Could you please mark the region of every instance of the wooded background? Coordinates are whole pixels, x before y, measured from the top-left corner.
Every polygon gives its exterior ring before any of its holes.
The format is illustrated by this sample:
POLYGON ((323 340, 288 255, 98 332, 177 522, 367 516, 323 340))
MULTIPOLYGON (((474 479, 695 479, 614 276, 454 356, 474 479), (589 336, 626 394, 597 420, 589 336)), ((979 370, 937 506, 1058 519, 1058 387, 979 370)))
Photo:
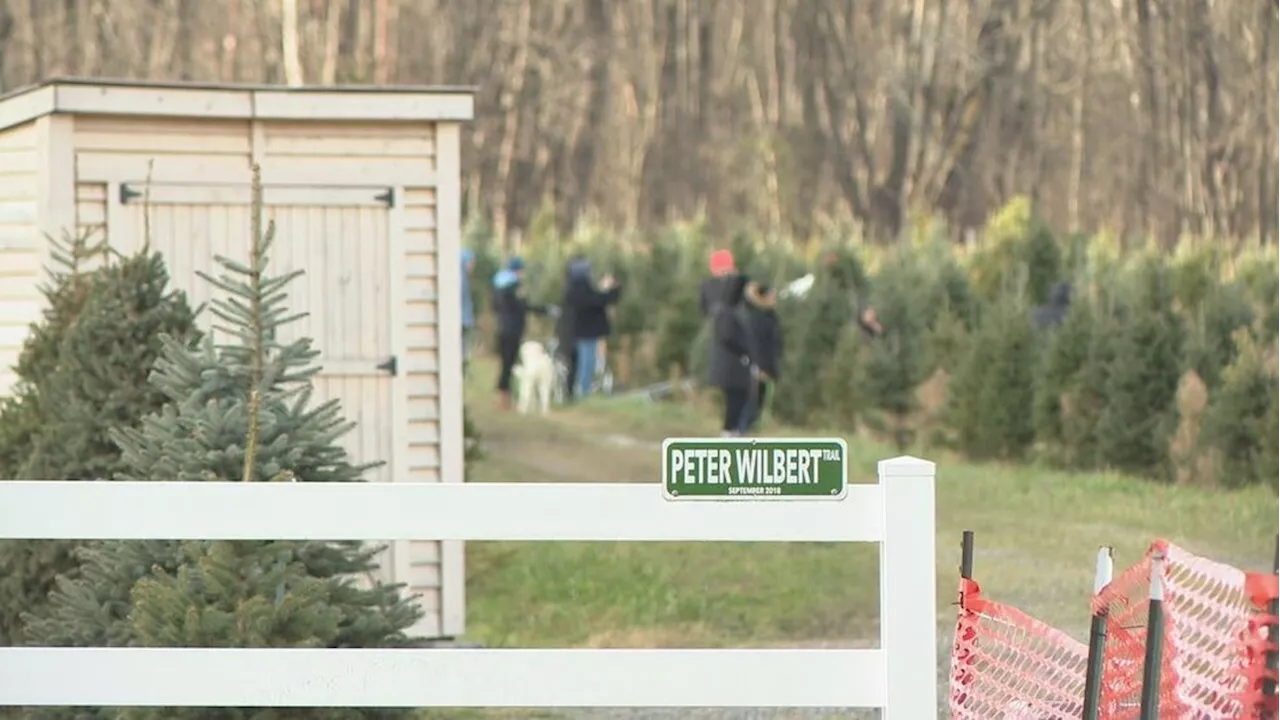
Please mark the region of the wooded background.
POLYGON ((0 91, 61 75, 204 81, 310 84, 356 83, 476 85, 478 113, 467 150, 467 210, 490 217, 500 237, 523 230, 546 208, 564 228, 588 213, 610 225, 643 227, 702 214, 718 233, 744 224, 798 238, 810 237, 823 219, 856 219, 871 238, 890 238, 916 213, 942 215, 958 237, 1015 194, 1028 194, 1049 223, 1060 230, 1154 236, 1171 245, 1180 234, 1275 241, 1277 233, 1277 4, 1273 0, 384 0, 0 0, 0 91))

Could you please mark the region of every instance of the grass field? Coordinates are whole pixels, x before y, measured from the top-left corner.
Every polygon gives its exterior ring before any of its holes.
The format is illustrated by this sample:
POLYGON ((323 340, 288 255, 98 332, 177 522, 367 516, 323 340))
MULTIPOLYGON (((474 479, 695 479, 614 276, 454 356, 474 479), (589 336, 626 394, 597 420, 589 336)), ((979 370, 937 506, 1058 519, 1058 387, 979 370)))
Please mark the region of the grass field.
MULTIPOLYGON (((494 646, 709 646, 768 645, 781 642, 863 640, 874 636, 878 611, 874 547, 830 544, 642 543, 470 543, 468 553, 470 633, 478 640, 494 646)), ((1201 554, 1250 569, 1266 569, 1277 524, 1276 497, 1266 488, 1233 493, 1162 485, 1106 474, 1071 474, 1024 466, 974 465, 953 457, 921 453, 938 464, 939 601, 954 600, 960 531, 971 528, 977 535, 976 574, 987 592, 1080 636, 1087 630, 1093 557, 1098 545, 1114 545, 1118 570, 1137 560, 1153 538, 1163 537, 1201 554)), ((482 363, 472 372, 468 394, 487 456, 473 466, 471 481, 656 482, 659 475, 658 443, 667 436, 714 432, 714 420, 688 405, 601 399, 542 418, 497 412, 490 396, 491 368, 482 363)), ((852 464, 859 481, 874 482, 876 461, 897 454, 890 448, 848 436, 852 464)), ((776 427, 767 429, 773 435, 815 434, 776 427)))
MULTIPOLYGON (((468 636, 491 647, 678 647, 857 646, 875 643, 878 613, 876 551, 871 545, 703 543, 468 543, 468 636)), ((1094 555, 1099 545, 1114 546, 1117 572, 1137 560, 1151 541, 1160 536, 1199 554, 1250 569, 1267 569, 1277 526, 1277 501, 1270 489, 1229 492, 1159 485, 1109 474, 1068 474, 1034 467, 972 464, 948 455, 920 451, 938 464, 938 510, 940 659, 949 645, 962 529, 976 531, 976 575, 987 595, 1015 605, 1080 638, 1086 637, 1094 555)), ((472 482, 657 482, 659 475, 659 443, 667 436, 714 433, 716 427, 707 410, 692 403, 651 404, 619 398, 599 399, 540 418, 497 411, 492 390, 495 367, 480 360, 468 372, 467 403, 481 432, 485 457, 471 467, 472 482)), ((889 447, 847 436, 856 481, 874 482, 876 461, 898 454, 889 447)), ((843 435, 836 429, 799 431, 771 426, 768 435, 843 435)))

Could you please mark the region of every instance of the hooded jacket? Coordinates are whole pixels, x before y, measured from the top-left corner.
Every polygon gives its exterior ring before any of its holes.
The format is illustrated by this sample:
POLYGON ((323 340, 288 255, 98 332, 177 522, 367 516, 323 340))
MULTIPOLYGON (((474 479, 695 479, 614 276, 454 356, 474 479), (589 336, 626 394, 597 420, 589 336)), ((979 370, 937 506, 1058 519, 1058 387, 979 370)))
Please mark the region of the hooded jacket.
POLYGON ((499 335, 512 338, 523 338, 526 326, 526 317, 528 312, 545 313, 546 309, 542 306, 528 303, 520 292, 520 279, 514 270, 504 269, 496 273, 493 279, 493 293, 494 310, 497 317, 499 335))
POLYGON ((731 275, 723 278, 723 282, 719 285, 720 293, 710 309, 712 326, 708 378, 709 385, 726 389, 743 389, 749 387, 753 379, 751 370, 754 360, 754 343, 742 304, 748 280, 742 275, 731 275))
POLYGON ((575 341, 596 339, 609 336, 611 329, 611 324, 607 312, 608 306, 616 303, 620 296, 621 288, 616 286, 607 291, 601 291, 595 288, 592 282, 590 264, 585 260, 579 260, 569 264, 564 306, 565 315, 572 315, 572 333, 575 341))
POLYGON ((777 380, 779 376, 783 347, 783 338, 782 331, 776 311, 777 293, 766 286, 748 282, 745 291, 745 313, 749 333, 754 342, 754 351, 753 359, 756 366, 773 380, 777 380))
POLYGON ((468 267, 474 259, 474 252, 468 249, 463 249, 460 254, 461 258, 461 317, 462 327, 468 330, 473 328, 475 324, 474 309, 474 299, 472 294, 471 275, 468 267))

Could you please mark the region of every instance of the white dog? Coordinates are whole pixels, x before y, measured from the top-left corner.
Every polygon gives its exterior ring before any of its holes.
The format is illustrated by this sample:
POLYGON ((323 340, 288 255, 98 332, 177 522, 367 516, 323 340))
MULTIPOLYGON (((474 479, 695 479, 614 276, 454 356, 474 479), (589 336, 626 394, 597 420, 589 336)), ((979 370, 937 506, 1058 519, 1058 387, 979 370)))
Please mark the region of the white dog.
POLYGON ((526 414, 532 411, 536 399, 540 413, 546 415, 549 411, 556 373, 553 359, 541 343, 534 341, 526 341, 520 346, 518 366, 513 369, 517 382, 517 405, 519 413, 526 414))

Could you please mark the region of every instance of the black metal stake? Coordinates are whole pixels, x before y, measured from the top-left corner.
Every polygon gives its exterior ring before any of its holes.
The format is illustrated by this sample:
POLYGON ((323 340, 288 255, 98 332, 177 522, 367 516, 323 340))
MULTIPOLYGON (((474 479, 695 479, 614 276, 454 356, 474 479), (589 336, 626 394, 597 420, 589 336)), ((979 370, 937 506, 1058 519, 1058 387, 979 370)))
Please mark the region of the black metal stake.
MULTIPOLYGON (((1100 713, 1100 702, 1102 678, 1104 669, 1108 611, 1105 606, 1092 615, 1089 643, 1082 720, 1098 720, 1100 713)), ((1095 598, 1110 583, 1112 575, 1112 547, 1103 547, 1099 549, 1095 573, 1094 594, 1095 598)))
MULTIPOLYGON (((1280 642, 1280 630, 1275 619, 1280 615, 1280 600, 1273 598, 1268 604, 1268 610, 1271 620, 1268 625, 1268 644, 1269 648, 1266 654, 1265 665, 1269 673, 1263 682, 1263 692, 1264 698, 1274 698, 1277 693, 1277 683, 1275 679, 1278 667, 1277 646, 1280 642)), ((1273 573, 1280 574, 1280 535, 1276 537, 1276 548, 1273 558, 1273 573)))
POLYGON ((962 556, 960 568, 960 576, 964 579, 971 580, 973 576, 974 548, 974 533, 970 530, 964 530, 962 533, 962 556))
POLYGON ((1159 698, 1164 622, 1163 604, 1164 590, 1164 558, 1162 550, 1151 554, 1151 579, 1143 671, 1139 720, 1159 720, 1159 698))

